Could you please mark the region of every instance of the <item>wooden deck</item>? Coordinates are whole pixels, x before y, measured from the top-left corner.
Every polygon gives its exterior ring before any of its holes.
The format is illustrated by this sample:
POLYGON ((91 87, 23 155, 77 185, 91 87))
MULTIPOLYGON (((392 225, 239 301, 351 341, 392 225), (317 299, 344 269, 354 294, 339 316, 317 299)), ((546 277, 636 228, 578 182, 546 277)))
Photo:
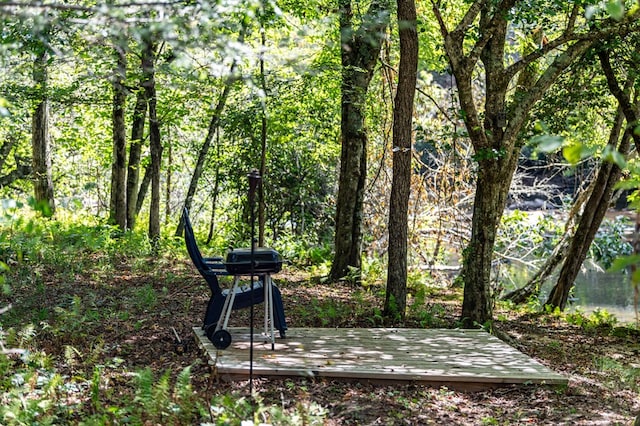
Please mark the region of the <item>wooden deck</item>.
MULTIPOLYGON (((294 328, 287 331, 287 339, 276 339, 275 350, 271 351, 271 344, 257 332, 254 336, 254 352, 253 371, 254 377, 318 377, 389 383, 410 382, 464 389, 479 389, 511 384, 533 384, 566 385, 568 380, 493 336, 481 330, 419 329, 388 329, 384 328, 366 329, 294 328)), ((229 328, 233 340, 230 347, 224 350, 217 350, 206 337, 198 326, 194 331, 201 346, 206 352, 219 377, 224 380, 248 379, 250 335, 247 328, 229 328)))

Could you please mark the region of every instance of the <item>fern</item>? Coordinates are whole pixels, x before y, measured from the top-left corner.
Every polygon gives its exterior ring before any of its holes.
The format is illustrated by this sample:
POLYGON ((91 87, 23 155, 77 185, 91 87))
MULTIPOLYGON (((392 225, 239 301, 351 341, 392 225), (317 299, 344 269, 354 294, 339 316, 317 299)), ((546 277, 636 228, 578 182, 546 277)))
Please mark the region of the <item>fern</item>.
POLYGON ((134 402, 137 406, 142 414, 148 413, 147 408, 153 404, 154 392, 153 393, 154 377, 152 369, 148 367, 136 373, 136 390, 134 400, 134 402))
POLYGON ((185 424, 193 423, 193 421, 198 414, 199 408, 191 381, 191 366, 188 366, 181 371, 177 377, 174 389, 174 399, 178 413, 180 423, 185 424))
POLYGON ((101 407, 100 400, 100 388, 102 369, 97 366, 94 369, 92 379, 90 386, 92 407, 95 413, 99 412, 101 407))
POLYGON ((179 405, 185 404, 189 404, 193 402, 193 390, 191 382, 191 367, 189 366, 184 368, 177 377, 175 387, 174 393, 176 401, 179 405))
POLYGON ((160 419, 167 413, 166 411, 172 405, 171 398, 170 371, 166 371, 160 378, 154 387, 152 404, 148 407, 149 411, 155 418, 160 419))

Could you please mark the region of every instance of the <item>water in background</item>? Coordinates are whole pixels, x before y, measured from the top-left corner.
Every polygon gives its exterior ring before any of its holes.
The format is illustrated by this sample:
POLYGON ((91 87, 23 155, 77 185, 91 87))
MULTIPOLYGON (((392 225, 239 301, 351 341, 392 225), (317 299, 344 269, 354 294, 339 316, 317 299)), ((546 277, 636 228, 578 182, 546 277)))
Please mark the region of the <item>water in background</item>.
POLYGON ((635 322, 634 299, 634 290, 630 280, 630 274, 626 274, 621 272, 607 272, 590 268, 585 268, 578 276, 572 294, 575 299, 571 305, 571 309, 579 308, 588 314, 596 309, 603 309, 616 316, 619 322, 624 323, 630 323, 635 322))
MULTIPOLYGON (((569 312, 578 309, 587 314, 591 313, 597 309, 605 310, 615 316, 619 323, 634 323, 636 319, 634 307, 634 290, 629 275, 622 272, 607 272, 592 266, 587 266, 587 261, 578 276, 570 297, 569 312)), ((524 271, 520 268, 514 268, 508 275, 512 279, 510 283, 506 283, 506 291, 521 287, 525 284, 532 273, 524 271)), ((555 282, 557 274, 548 279, 541 291, 540 300, 545 302, 549 293, 555 282)))

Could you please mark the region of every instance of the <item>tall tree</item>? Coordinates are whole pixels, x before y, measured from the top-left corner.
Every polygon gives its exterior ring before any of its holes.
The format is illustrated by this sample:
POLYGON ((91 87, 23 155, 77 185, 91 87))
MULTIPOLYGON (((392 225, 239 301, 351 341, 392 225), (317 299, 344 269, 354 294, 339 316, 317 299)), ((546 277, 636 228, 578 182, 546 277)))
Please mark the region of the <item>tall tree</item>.
MULTIPOLYGON (((264 179, 266 173, 267 153, 267 133, 268 127, 267 116, 267 90, 265 70, 265 64, 264 53, 266 46, 266 34, 263 21, 261 24, 261 52, 259 58, 259 66, 260 74, 259 79, 263 97, 262 102, 260 139, 261 143, 259 171, 260 176, 264 179)), ((266 220, 265 209, 265 196, 264 185, 258 185, 258 246, 264 246, 265 242, 265 224, 266 220)))
MULTIPOLYGON (((600 164, 591 193, 585 205, 577 226, 569 242, 559 276, 545 304, 554 307, 558 307, 563 311, 568 300, 569 293, 582 264, 586 258, 590 247, 609 207, 615 184, 619 181, 622 175, 622 170, 615 162, 605 161, 600 164)), ((610 149, 616 150, 625 157, 630 148, 631 132, 626 130, 620 141, 621 125, 615 125, 611 132, 609 144, 610 149)))
POLYGON ((517 165, 521 147, 520 133, 527 122, 533 107, 564 71, 598 40, 622 31, 638 30, 637 15, 622 17, 621 21, 607 19, 587 20, 582 4, 569 2, 555 2, 546 9, 532 10, 528 3, 515 0, 486 1, 480 0, 472 2, 451 31, 441 8, 442 3, 432 0, 432 8, 440 27, 446 53, 452 72, 455 76, 462 118, 474 149, 474 157, 478 164, 470 241, 463 254, 463 267, 460 275, 465 288, 461 319, 468 328, 492 320, 493 296, 491 286, 491 266, 496 234, 505 205, 512 178, 517 165), (554 31, 547 34, 534 51, 514 61, 505 51, 511 40, 509 24, 517 19, 522 23, 540 25, 554 21, 554 31), (520 73, 535 63, 538 69, 530 70, 531 78, 517 79, 520 73), (484 76, 484 85, 474 85, 474 78, 480 71, 484 76))
MULTIPOLYGON (((228 98, 234 84, 238 78, 236 74, 238 66, 238 60, 234 58, 230 66, 229 73, 223 84, 223 89, 218 98, 210 120, 206 136, 198 154, 196 165, 193 172, 183 205, 185 209, 190 209, 197 189, 198 183, 203 172, 205 163, 214 138, 217 132, 219 123, 228 98)), ((184 223, 181 215, 175 234, 177 236, 181 236, 184 229, 184 223)), ((238 43, 243 43, 247 29, 246 25, 242 25, 238 39, 238 43)))
POLYGON ((407 288, 408 208, 412 173, 411 157, 412 159, 413 121, 414 101, 417 79, 418 53, 417 14, 414 0, 397 0, 397 14, 400 48, 400 60, 396 93, 394 101, 393 122, 393 176, 390 200, 389 221, 388 273, 384 311, 386 315, 397 315, 404 318, 406 308, 407 288))
POLYGON ((157 43, 152 36, 143 40, 142 52, 143 60, 143 70, 149 77, 144 86, 145 93, 148 104, 150 152, 151 196, 148 234, 151 241, 156 242, 160 237, 160 211, 161 189, 160 184, 162 156, 162 145, 159 120, 157 114, 157 100, 156 95, 155 72, 157 43))
MULTIPOLYGON (((564 310, 575 279, 593 241, 608 208, 615 185, 623 175, 619 163, 608 161, 601 164, 597 174, 593 191, 586 205, 575 233, 572 238, 562 267, 557 281, 551 291, 547 300, 546 305, 564 310)), ((638 152, 640 148, 640 135, 635 130, 638 123, 638 94, 635 90, 635 103, 632 99, 633 93, 638 80, 637 73, 638 66, 637 59, 638 48, 636 43, 632 43, 636 46, 634 54, 630 55, 632 63, 627 66, 627 83, 621 86, 611 63, 612 51, 604 46, 599 46, 598 55, 610 91, 618 101, 619 106, 616 124, 611 133, 609 144, 610 150, 616 149, 615 145, 622 131, 623 134, 616 151, 622 156, 627 156, 632 139, 638 152), (622 129, 623 117, 628 125, 622 129)))
POLYGON ((367 139, 364 108, 368 89, 390 19, 390 0, 373 0, 365 14, 359 18, 360 26, 356 28, 352 0, 339 0, 342 73, 341 116, 341 158, 339 184, 336 209, 335 232, 335 251, 329 278, 333 280, 338 280, 346 276, 351 268, 359 270, 361 266, 362 224, 363 205, 367 166, 366 158, 367 150, 367 139))
POLYGON ((121 42, 116 41, 114 48, 116 59, 116 66, 113 78, 112 132, 113 146, 111 176, 110 217, 109 221, 115 224, 122 230, 126 229, 127 225, 126 190, 126 126, 125 122, 126 110, 127 89, 125 84, 127 64, 126 49, 121 42))
MULTIPOLYGON (((230 70, 230 75, 225 81, 223 90, 218 99, 212 115, 204 142, 199 151, 195 168, 193 172, 184 203, 184 208, 190 210, 193 199, 196 192, 198 183, 203 172, 206 159, 217 131, 218 125, 227 100, 235 79, 234 75, 237 67, 237 61, 233 60, 230 70)), ((181 236, 184 229, 184 223, 181 215, 181 217, 175 233, 176 236, 181 236)))
POLYGON ((147 105, 146 92, 144 88, 149 77, 145 71, 150 68, 142 63, 143 77, 140 86, 136 92, 136 100, 133 113, 131 132, 131 139, 129 149, 129 154, 127 166, 126 195, 127 217, 126 221, 128 229, 134 229, 137 216, 139 211, 138 202, 139 191, 144 193, 146 189, 142 192, 143 188, 139 185, 143 142, 144 138, 144 132, 147 110, 147 105))
POLYGON ((32 147, 32 161, 34 192, 34 197, 37 204, 47 215, 54 213, 55 209, 54 190, 52 174, 51 148, 49 126, 48 66, 50 55, 48 41, 50 31, 47 25, 40 35, 41 39, 34 42, 35 58, 33 64, 33 79, 38 95, 35 102, 35 106, 32 118, 32 133, 31 137, 32 147))

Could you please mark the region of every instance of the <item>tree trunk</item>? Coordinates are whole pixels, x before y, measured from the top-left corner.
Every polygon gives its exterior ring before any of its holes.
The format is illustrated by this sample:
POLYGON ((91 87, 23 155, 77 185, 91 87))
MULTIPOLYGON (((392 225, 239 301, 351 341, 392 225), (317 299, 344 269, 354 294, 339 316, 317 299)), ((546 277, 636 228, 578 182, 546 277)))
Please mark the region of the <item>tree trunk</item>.
POLYGON ((501 300, 508 300, 516 304, 524 303, 531 297, 538 294, 540 289, 544 283, 555 270, 565 259, 570 240, 574 232, 584 206, 592 192, 596 180, 592 180, 586 190, 582 191, 574 203, 569 213, 564 229, 564 233, 561 239, 555 246, 553 251, 540 268, 528 282, 522 287, 503 296, 501 300))
POLYGON ((172 146, 169 134, 167 145, 168 150, 167 155, 166 175, 165 194, 165 225, 168 225, 170 219, 171 209, 171 204, 172 182, 173 156, 173 151, 172 146))
POLYGON ((142 181, 141 181, 136 200, 135 208, 136 212, 136 217, 140 212, 144 203, 144 199, 145 199, 148 192, 149 187, 151 183, 151 178, 152 174, 151 169, 147 164, 144 169, 144 173, 142 181))
POLYGON ((412 169, 411 163, 412 153, 412 130, 413 107, 417 78, 418 52, 418 42, 416 22, 416 8, 414 0, 397 0, 397 14, 400 43, 400 59, 397 90, 394 102, 393 139, 393 174, 390 200, 389 223, 388 273, 384 311, 385 315, 390 316, 398 315, 404 319, 406 309, 407 287, 408 207, 410 192, 412 169))
POLYGON ((543 284, 556 269, 566 257, 566 250, 569 245, 570 237, 570 233, 565 233, 560 241, 555 247, 551 255, 545 261, 541 268, 539 268, 532 278, 522 287, 508 293, 502 297, 502 300, 507 300, 517 304, 521 304, 526 302, 532 297, 538 295, 543 284))
MULTIPOLYGON (((209 224, 208 237, 207 235, 206 243, 207 245, 212 241, 214 234, 215 222, 215 218, 218 198, 219 192, 220 178, 220 162, 216 162, 214 169, 214 181, 212 190, 211 213, 209 224)), ((219 128, 216 131, 216 156, 219 156, 221 152, 220 133, 219 128)))
POLYGON ((437 2, 431 4, 440 28, 447 57, 456 81, 463 120, 474 149, 474 156, 478 163, 475 201, 473 213, 471 240, 465 250, 461 277, 465 285, 462 318, 466 327, 474 327, 492 320, 491 261, 496 232, 505 206, 506 197, 517 162, 521 146, 517 142, 521 130, 528 120, 531 110, 563 72, 593 44, 599 35, 593 33, 591 38, 572 38, 575 22, 575 13, 567 21, 567 30, 556 39, 539 46, 513 63, 506 63, 506 45, 512 41, 508 37, 508 20, 515 3, 513 0, 491 2, 477 1, 470 4, 457 26, 450 30, 437 2), (480 86, 472 84, 475 72, 484 73, 485 78, 481 93, 476 93, 480 86), (529 66, 544 57, 549 57, 549 61, 540 61, 540 70, 529 66), (522 72, 531 73, 523 78, 515 80, 522 72), (477 99, 484 99, 484 108, 478 103, 477 99))
MULTIPOLYGON (((143 77, 140 89, 137 92, 135 105, 133 115, 127 174, 126 190, 127 218, 127 225, 128 229, 134 229, 136 220, 139 210, 137 206, 137 201, 139 193, 139 187, 141 160, 142 143, 144 138, 144 129, 147 112, 147 101, 144 88, 147 77, 143 77)), ((142 64, 142 70, 149 68, 142 64)))
POLYGON ((463 268, 461 274, 464 284, 464 294, 462 310, 462 320, 465 327, 476 327, 484 324, 492 318, 493 304, 493 297, 490 278, 493 253, 497 231, 504 209, 512 176, 517 165, 517 152, 506 158, 481 160, 478 171, 472 221, 472 233, 470 241, 463 254, 463 268))
MULTIPOLYGON (((569 294, 576 277, 592 243, 608 208, 615 185, 619 180, 622 174, 621 169, 615 164, 611 162, 603 162, 600 166, 593 191, 586 204, 575 233, 572 238, 558 279, 545 304, 553 308, 557 307, 561 310, 565 309, 569 294)), ((624 156, 629 152, 631 136, 628 130, 623 136, 618 149, 624 156)))
MULTIPOLYGON (((259 62, 260 68, 260 84, 264 98, 262 101, 261 128, 260 136, 261 144, 260 157, 259 172, 262 177, 262 183, 258 188, 258 246, 264 246, 265 236, 266 214, 266 208, 264 190, 264 181, 266 173, 267 141, 267 93, 264 55, 261 53, 259 62)), ((261 36, 261 40, 262 50, 265 51, 266 45, 266 33, 262 27, 261 36)))
POLYGON ((156 110, 155 90, 153 90, 153 96, 149 98, 150 141, 151 171, 151 195, 149 225, 149 237, 152 242, 157 242, 160 237, 160 209, 161 189, 160 182, 161 172, 162 152, 163 148, 161 143, 159 123, 157 119, 156 110))
POLYGON ((354 28, 351 0, 339 0, 342 68, 341 131, 341 161, 336 210, 335 233, 335 252, 329 279, 336 281, 348 275, 351 269, 360 270, 361 264, 362 226, 362 215, 367 166, 366 159, 367 136, 364 121, 366 96, 390 18, 388 0, 373 0, 358 29, 354 28))
POLYGON ((42 51, 37 56, 33 65, 33 74, 34 84, 40 94, 32 118, 32 164, 34 188, 34 196, 36 204, 36 208, 46 216, 54 215, 55 210, 54 189, 53 185, 50 146, 49 124, 48 120, 49 108, 47 89, 48 83, 47 61, 48 57, 45 46, 41 46, 42 51))
POLYGON ((155 81, 156 43, 152 40, 148 39, 143 41, 142 45, 143 71, 146 76, 144 88, 148 106, 150 150, 150 155, 151 159, 149 168, 151 187, 151 193, 148 234, 150 240, 154 246, 154 248, 160 237, 160 211, 161 189, 160 183, 161 175, 162 151, 163 150, 160 131, 160 125, 158 120, 156 107, 157 103, 155 81))
POLYGON ((111 190, 109 222, 118 226, 121 230, 125 230, 127 226, 126 187, 126 141, 125 118, 127 90, 125 84, 127 62, 124 48, 116 44, 114 48, 116 56, 116 66, 113 83, 112 132, 113 147, 111 177, 111 190))
MULTIPOLYGON (((559 277, 545 304, 553 308, 557 307, 561 310, 565 309, 569 294, 579 270, 587 255, 591 244, 608 208, 615 185, 621 177, 622 172, 616 163, 609 162, 602 162, 596 178, 596 183, 592 194, 585 207, 583 215, 573 238, 559 277)), ((619 105, 618 117, 609 137, 609 145, 615 147, 622 129, 623 115, 628 125, 619 144, 618 150, 622 155, 626 155, 630 149, 631 142, 633 138, 637 150, 640 146, 640 136, 634 130, 638 120, 638 105, 633 105, 628 95, 635 81, 633 77, 629 77, 624 90, 619 84, 610 63, 609 57, 610 53, 604 50, 599 50, 598 56, 610 90, 617 100, 619 105)))

